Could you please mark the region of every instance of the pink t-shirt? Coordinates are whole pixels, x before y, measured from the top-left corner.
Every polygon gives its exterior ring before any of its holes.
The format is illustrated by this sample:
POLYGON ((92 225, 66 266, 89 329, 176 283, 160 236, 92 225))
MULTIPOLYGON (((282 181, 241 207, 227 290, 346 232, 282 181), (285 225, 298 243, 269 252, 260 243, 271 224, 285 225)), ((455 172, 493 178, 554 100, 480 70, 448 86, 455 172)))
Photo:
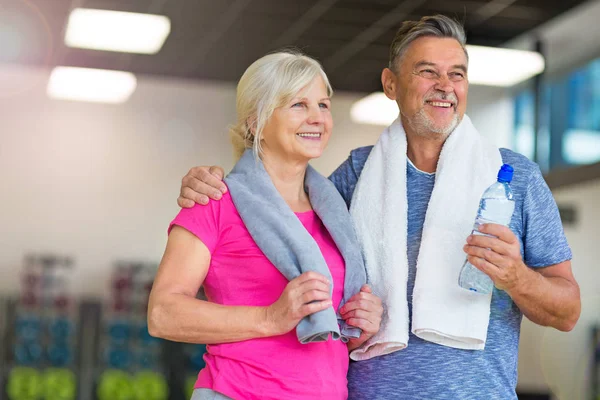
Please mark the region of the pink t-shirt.
MULTIPOLYGON (((208 345, 205 357, 206 367, 200 371, 195 387, 211 389, 235 399, 347 399, 347 374, 349 359, 347 346, 340 341, 329 340, 323 343, 299 344, 296 332, 292 331, 284 335, 225 344, 208 345)), ((209 270, 203 285, 209 301, 225 305, 264 306, 270 305, 278 299, 288 282, 257 246, 245 226, 230 196, 227 192, 220 201, 212 201, 206 206, 197 205, 190 209, 182 209, 170 226, 179 225, 196 235, 208 248, 211 254, 209 270)), ((336 311, 342 298, 345 272, 345 263, 335 244, 319 218, 313 211, 296 214, 304 226, 316 241, 330 269, 333 279, 333 305, 336 311)))

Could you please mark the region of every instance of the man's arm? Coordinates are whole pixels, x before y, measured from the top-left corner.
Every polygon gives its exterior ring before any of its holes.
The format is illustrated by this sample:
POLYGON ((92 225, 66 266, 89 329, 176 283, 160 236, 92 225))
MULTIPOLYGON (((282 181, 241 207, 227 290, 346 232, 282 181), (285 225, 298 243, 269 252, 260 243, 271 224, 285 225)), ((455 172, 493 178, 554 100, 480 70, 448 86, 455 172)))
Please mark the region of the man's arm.
MULTIPOLYGON (((227 192, 227 186, 223 183, 224 171, 220 166, 198 166, 189 170, 187 174, 183 177, 179 196, 177 200, 178 205, 182 208, 189 208, 193 207, 195 203, 206 205, 211 200, 220 200, 223 194, 227 192)), ((358 179, 352 167, 351 157, 350 157, 334 171, 329 178, 333 182, 337 189, 343 196, 348 206, 357 180, 358 179)))
POLYGON ((546 267, 530 268, 523 262, 520 252, 520 246, 516 237, 508 227, 495 224, 487 224, 480 227, 480 232, 495 236, 495 238, 481 235, 470 235, 464 249, 468 256, 469 262, 489 276, 497 287, 507 292, 526 317, 536 324, 553 327, 562 331, 569 331, 573 329, 580 315, 581 305, 579 287, 572 273, 570 260, 546 267))
POLYGON ((530 278, 517 288, 509 293, 524 315, 533 322, 545 326, 551 326, 562 331, 569 331, 573 329, 580 315, 581 307, 579 287, 572 274, 570 260, 559 264, 533 270, 529 270, 530 278))

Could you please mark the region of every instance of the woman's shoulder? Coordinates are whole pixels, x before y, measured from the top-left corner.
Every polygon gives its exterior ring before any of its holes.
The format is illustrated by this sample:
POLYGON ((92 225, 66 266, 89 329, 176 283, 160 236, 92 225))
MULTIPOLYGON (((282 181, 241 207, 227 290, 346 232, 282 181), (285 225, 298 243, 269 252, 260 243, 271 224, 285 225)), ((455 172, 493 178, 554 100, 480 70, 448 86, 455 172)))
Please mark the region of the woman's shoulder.
POLYGON ((195 203, 191 208, 181 208, 175 220, 178 222, 185 222, 196 225, 199 224, 204 225, 208 225, 216 229, 220 227, 233 217, 236 217, 238 214, 230 194, 228 191, 223 194, 221 199, 217 200, 208 199, 210 200, 207 204, 201 204, 195 203))

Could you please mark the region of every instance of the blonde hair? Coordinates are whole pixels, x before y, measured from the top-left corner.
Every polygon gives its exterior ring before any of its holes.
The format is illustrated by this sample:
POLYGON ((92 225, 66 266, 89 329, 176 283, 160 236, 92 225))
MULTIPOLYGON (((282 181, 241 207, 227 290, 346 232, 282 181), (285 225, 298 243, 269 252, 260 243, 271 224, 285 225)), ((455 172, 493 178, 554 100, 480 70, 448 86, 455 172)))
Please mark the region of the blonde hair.
POLYGON ((234 151, 235 159, 238 160, 246 149, 252 148, 258 158, 262 154, 261 144, 262 130, 275 109, 287 103, 318 76, 322 78, 327 88, 327 95, 331 96, 333 92, 327 77, 318 61, 297 51, 283 51, 267 55, 257 60, 248 67, 238 83, 236 99, 237 122, 231 126, 229 131, 234 151))

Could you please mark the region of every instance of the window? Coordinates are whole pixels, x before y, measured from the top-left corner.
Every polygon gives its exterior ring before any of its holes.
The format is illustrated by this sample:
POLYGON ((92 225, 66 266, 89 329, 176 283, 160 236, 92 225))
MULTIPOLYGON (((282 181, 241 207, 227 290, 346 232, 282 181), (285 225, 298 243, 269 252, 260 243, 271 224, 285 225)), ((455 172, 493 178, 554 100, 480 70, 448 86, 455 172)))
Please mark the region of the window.
POLYGON ((567 78, 568 94, 568 124, 562 136, 562 158, 568 164, 588 164, 600 161, 600 58, 584 68, 573 73, 567 78))
MULTIPOLYGON (((600 161, 600 58, 584 67, 543 86, 540 108, 540 127, 537 140, 537 161, 544 171, 558 167, 594 163, 600 161)), ((534 154, 534 99, 533 90, 528 89, 518 93, 514 100, 515 110, 515 120, 513 142, 513 149, 533 160, 534 154)))

